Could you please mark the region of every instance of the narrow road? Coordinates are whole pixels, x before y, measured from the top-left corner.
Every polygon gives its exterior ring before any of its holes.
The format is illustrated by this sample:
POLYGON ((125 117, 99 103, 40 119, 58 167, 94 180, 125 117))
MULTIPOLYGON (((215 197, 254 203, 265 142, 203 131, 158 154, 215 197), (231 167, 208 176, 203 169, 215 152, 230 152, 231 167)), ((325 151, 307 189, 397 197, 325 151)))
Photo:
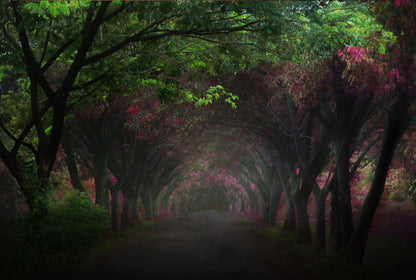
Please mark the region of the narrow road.
POLYGON ((251 279, 255 280, 268 279, 311 279, 310 275, 290 257, 279 256, 278 249, 262 235, 242 223, 238 219, 228 216, 218 214, 214 211, 202 211, 173 222, 165 222, 151 229, 139 232, 117 244, 114 248, 104 252, 87 265, 79 270, 64 276, 63 279, 71 280, 94 279, 142 279, 146 280, 155 279, 167 279, 171 280, 182 279, 202 280, 237 279, 251 279))

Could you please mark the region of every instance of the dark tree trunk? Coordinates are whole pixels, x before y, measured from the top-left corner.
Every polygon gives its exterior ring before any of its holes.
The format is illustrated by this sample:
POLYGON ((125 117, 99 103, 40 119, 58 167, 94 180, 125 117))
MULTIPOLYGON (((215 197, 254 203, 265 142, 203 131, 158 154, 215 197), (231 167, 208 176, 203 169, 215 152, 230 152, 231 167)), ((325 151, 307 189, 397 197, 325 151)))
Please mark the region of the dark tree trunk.
MULTIPOLYGON (((145 190, 142 195, 143 204, 144 204, 145 216, 147 219, 151 219, 153 218, 153 214, 152 207, 153 209, 152 202, 151 193, 149 190, 145 190)), ((188 213, 189 211, 191 209, 188 209, 188 213)))
POLYGON ((296 228, 296 214, 295 209, 292 192, 287 173, 287 168, 285 165, 281 164, 277 164, 276 169, 277 167, 277 171, 279 182, 280 186, 281 185, 285 200, 286 206, 286 210, 284 224, 283 228, 285 232, 293 232, 296 228))
POLYGON ((250 188, 251 187, 246 187, 248 188, 245 188, 249 197, 249 201, 250 207, 252 211, 254 210, 258 210, 258 207, 257 198, 255 194, 250 188))
POLYGON ((136 198, 134 200, 132 209, 133 213, 132 212, 133 223, 139 223, 141 222, 140 215, 139 207, 140 203, 140 193, 138 190, 135 195, 136 198))
POLYGON ((130 189, 124 192, 122 191, 124 199, 123 206, 123 210, 121 220, 121 228, 126 228, 132 225, 132 211, 135 197, 134 194, 133 190, 130 189))
POLYGON ((267 195, 266 198, 262 197, 262 199, 260 201, 261 210, 260 214, 264 219, 267 223, 269 223, 270 205, 269 199, 270 201, 269 195, 267 195))
POLYGON ((296 231, 296 213, 294 203, 291 195, 286 195, 286 191, 285 193, 286 209, 284 225, 284 231, 289 232, 293 232, 295 229, 296 231))
POLYGON ((328 193, 329 192, 325 190, 326 189, 322 190, 320 194, 315 196, 316 212, 316 221, 315 242, 315 249, 319 252, 324 250, 326 246, 326 230, 325 209, 325 203, 328 193))
POLYGON ((268 224, 273 225, 277 224, 276 223, 276 219, 277 211, 282 194, 282 188, 280 188, 278 187, 271 191, 270 199, 269 216, 268 224))
POLYGON ((64 150, 65 154, 65 160, 68 170, 70 177, 71 183, 74 189, 84 192, 86 191, 79 174, 79 170, 78 169, 76 160, 69 138, 68 132, 65 129, 64 132, 62 139, 62 146, 64 150))
POLYGON ((338 210, 339 212, 338 203, 338 190, 337 183, 335 180, 334 183, 331 189, 331 204, 330 223, 330 227, 329 248, 329 252, 332 253, 340 250, 341 246, 341 232, 339 228, 338 228, 340 225, 338 219, 339 215, 338 210))
POLYGON ((330 252, 336 252, 342 250, 349 243, 353 228, 353 223, 351 206, 350 183, 350 154, 351 136, 349 136, 344 133, 343 135, 338 135, 338 139, 335 144, 336 150, 336 164, 335 177, 336 183, 333 185, 331 193, 331 221, 330 252))
POLYGON ((243 197, 240 197, 240 213, 244 213, 246 209, 245 201, 244 201, 243 197))
POLYGON ((119 188, 118 188, 114 186, 112 187, 110 187, 111 197, 111 220, 112 230, 115 232, 120 230, 119 201, 119 188))
POLYGON ((311 231, 308 214, 307 205, 309 194, 306 192, 299 191, 301 192, 298 193, 294 196, 296 212, 297 224, 297 230, 298 242, 302 244, 308 244, 312 243, 312 236, 311 231))
POLYGON ((94 172, 95 172, 94 176, 96 192, 96 199, 95 203, 102 206, 108 210, 109 208, 108 202, 109 198, 106 182, 107 170, 107 152, 99 150, 94 157, 94 172))
POLYGON ((351 204, 350 183, 349 164, 350 156, 348 151, 348 155, 346 152, 341 155, 343 163, 340 165, 340 169, 338 175, 338 185, 339 189, 338 194, 338 204, 340 217, 341 239, 341 248, 345 248, 349 241, 352 233, 353 228, 353 224, 351 204))
POLYGON ((402 93, 399 97, 399 101, 393 105, 384 134, 384 136, 380 153, 373 180, 369 191, 365 199, 361 209, 350 241, 345 251, 346 255, 350 257, 354 261, 361 263, 364 253, 369 229, 377 207, 381 199, 384 190, 386 177, 397 146, 408 125, 409 120, 408 111, 410 103, 407 94, 402 93))

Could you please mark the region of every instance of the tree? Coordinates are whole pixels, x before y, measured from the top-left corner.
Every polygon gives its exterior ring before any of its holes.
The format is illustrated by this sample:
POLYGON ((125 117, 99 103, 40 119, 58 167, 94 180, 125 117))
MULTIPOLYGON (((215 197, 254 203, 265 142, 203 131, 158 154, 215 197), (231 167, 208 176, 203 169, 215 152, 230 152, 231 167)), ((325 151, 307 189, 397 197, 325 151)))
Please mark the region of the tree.
POLYGON ((408 127, 411 116, 409 110, 414 99, 416 81, 414 60, 415 50, 415 36, 414 32, 416 15, 414 5, 414 1, 394 1, 394 8, 392 1, 385 1, 375 4, 374 9, 379 12, 392 15, 391 23, 380 18, 384 25, 390 29, 398 38, 397 44, 393 53, 399 57, 395 62, 391 61, 393 69, 389 72, 390 76, 396 78, 393 88, 394 95, 394 99, 390 106, 387 122, 384 131, 383 139, 377 164, 373 180, 368 194, 361 209, 350 241, 346 250, 346 254, 356 261, 361 262, 363 256, 369 228, 373 217, 381 198, 383 192, 388 171, 396 148, 403 134, 408 127))
POLYGON ((120 133, 123 127, 124 115, 123 108, 116 102, 110 100, 98 102, 95 105, 77 112, 71 121, 70 132, 65 132, 73 135, 68 139, 77 139, 77 145, 72 149, 75 149, 82 162, 83 166, 87 167, 90 172, 93 176, 95 181, 95 194, 96 199, 95 203, 101 205, 108 210, 108 191, 107 187, 108 173, 107 174, 109 152, 113 142, 120 133))
POLYGON ((210 42, 212 48, 227 53, 231 44, 239 42, 238 36, 232 34, 243 31, 257 31, 276 27, 279 14, 278 4, 272 3, 254 5, 247 3, 232 2, 228 3, 210 2, 197 3, 191 2, 71 2, 67 3, 46 1, 25 3, 10 1, 0 5, 2 37, 1 41, 8 53, 13 53, 6 61, 11 70, 23 76, 28 86, 23 90, 30 97, 31 111, 20 131, 12 132, 3 121, 1 126, 11 144, 2 139, 0 146, 0 156, 19 183, 32 212, 39 216, 46 215, 47 209, 44 203, 48 180, 60 142, 68 107, 82 99, 91 97, 96 88, 111 80, 117 72, 122 76, 129 77, 123 73, 135 75, 142 73, 152 74, 160 72, 152 62, 153 56, 147 54, 152 48, 167 47, 163 53, 172 52, 168 38, 179 38, 184 40, 175 40, 174 54, 181 54, 181 47, 198 42, 210 42), (19 150, 29 149, 37 163, 32 167, 37 183, 33 182, 24 171, 19 159, 19 150), (37 144, 30 143, 27 139, 31 134, 36 138, 37 144), (227 48, 219 48, 221 40, 229 43, 227 48), (39 196, 34 194, 34 189, 38 191, 39 196))

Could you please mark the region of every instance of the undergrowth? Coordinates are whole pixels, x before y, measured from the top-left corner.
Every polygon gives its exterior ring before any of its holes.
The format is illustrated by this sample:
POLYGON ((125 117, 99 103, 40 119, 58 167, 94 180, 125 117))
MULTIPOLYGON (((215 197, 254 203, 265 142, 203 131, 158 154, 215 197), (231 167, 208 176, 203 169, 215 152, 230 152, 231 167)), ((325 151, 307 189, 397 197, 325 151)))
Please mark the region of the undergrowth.
POLYGON ((343 255, 334 253, 330 255, 325 252, 316 252, 311 244, 298 244, 295 234, 285 233, 281 227, 273 226, 260 226, 248 220, 243 220, 243 222, 264 235, 275 244, 281 254, 295 260, 313 275, 317 279, 329 280, 335 279, 339 280, 362 279, 373 279, 373 273, 363 266, 348 261, 343 255))
POLYGON ((152 223, 146 222, 122 231, 110 234, 109 220, 106 210, 100 206, 92 204, 86 193, 71 191, 64 197, 50 208, 49 214, 36 222, 29 216, 22 217, 7 222, 0 230, 0 246, 2 250, 0 258, 1 268, 7 279, 26 279, 30 275, 41 275, 69 269, 87 261, 93 256, 110 247, 120 240, 134 233, 147 227, 152 223))

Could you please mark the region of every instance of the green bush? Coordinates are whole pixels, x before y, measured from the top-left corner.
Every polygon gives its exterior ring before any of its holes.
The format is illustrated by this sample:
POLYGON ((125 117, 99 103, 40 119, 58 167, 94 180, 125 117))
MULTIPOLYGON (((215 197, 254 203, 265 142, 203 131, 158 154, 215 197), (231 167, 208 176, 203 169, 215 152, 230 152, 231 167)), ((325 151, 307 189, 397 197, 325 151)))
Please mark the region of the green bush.
POLYGON ((82 256, 86 256, 102 235, 108 230, 109 226, 108 216, 105 210, 100 206, 92 204, 89 199, 87 194, 75 191, 71 191, 51 208, 49 215, 39 221, 33 222, 30 217, 22 218, 11 223, 6 233, 7 239, 7 246, 9 254, 9 262, 16 267, 28 271, 48 269, 53 267, 57 268, 72 263, 78 262, 82 256))

